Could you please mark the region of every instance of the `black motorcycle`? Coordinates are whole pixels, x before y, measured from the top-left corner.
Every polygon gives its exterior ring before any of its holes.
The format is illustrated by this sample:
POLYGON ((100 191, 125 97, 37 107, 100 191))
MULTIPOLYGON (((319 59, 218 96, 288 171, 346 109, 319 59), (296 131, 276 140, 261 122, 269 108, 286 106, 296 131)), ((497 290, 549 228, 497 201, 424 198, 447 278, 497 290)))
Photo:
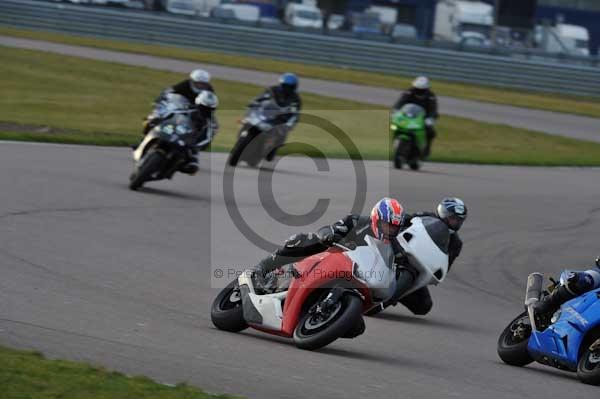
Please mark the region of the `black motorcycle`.
MULTIPOLYGON (((129 189, 136 190, 141 187, 145 182, 172 178, 175 172, 179 170, 182 165, 186 164, 196 149, 204 147, 209 144, 212 138, 209 126, 199 132, 195 130, 191 115, 196 111, 188 100, 183 96, 171 93, 164 96, 157 104, 155 109, 148 118, 152 126, 142 141, 133 152, 134 170, 130 177, 129 189)), ((186 170, 186 173, 194 174, 197 170, 186 170)))
POLYGON ((242 121, 242 125, 239 131, 237 142, 232 149, 228 159, 228 164, 235 167, 239 161, 244 161, 250 166, 255 167, 264 159, 269 162, 273 160, 278 149, 284 145, 291 127, 281 123, 282 116, 289 114, 290 110, 279 106, 271 101, 264 101, 263 103, 250 107, 242 121))

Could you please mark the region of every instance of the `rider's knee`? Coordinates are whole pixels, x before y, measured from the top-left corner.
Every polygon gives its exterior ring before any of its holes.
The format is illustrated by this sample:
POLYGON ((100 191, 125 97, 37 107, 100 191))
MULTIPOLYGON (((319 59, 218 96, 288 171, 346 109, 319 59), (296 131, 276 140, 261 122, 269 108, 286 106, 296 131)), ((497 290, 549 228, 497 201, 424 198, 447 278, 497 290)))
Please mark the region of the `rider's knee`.
POLYGON ((420 303, 412 309, 410 310, 416 315, 424 315, 428 314, 431 310, 433 306, 432 300, 430 299, 420 303))

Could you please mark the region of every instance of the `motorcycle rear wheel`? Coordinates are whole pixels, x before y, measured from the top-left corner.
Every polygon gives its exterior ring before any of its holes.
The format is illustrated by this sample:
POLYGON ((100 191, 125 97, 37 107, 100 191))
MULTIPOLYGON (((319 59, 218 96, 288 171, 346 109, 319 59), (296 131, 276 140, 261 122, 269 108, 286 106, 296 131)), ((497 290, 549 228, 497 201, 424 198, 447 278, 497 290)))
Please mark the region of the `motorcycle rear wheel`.
POLYGON ((296 346, 301 349, 310 350, 315 350, 325 346, 345 335, 352 329, 359 324, 362 317, 362 303, 361 299, 354 295, 349 294, 342 296, 336 305, 337 309, 331 312, 332 314, 324 320, 317 320, 312 312, 321 301, 324 296, 315 301, 305 313, 301 315, 293 335, 293 339, 296 346))
POLYGON ((145 182, 149 180, 151 175, 160 169, 165 160, 165 156, 161 152, 155 151, 150 154, 148 154, 146 159, 143 162, 131 176, 130 179, 129 188, 134 191, 140 188, 145 182))
POLYGON ((531 332, 527 333, 525 338, 521 339, 515 338, 514 329, 519 327, 519 323, 523 323, 525 325, 529 325, 529 320, 527 312, 523 312, 512 321, 504 330, 500 336, 498 341, 497 352, 502 361, 507 364, 514 366, 522 367, 533 362, 534 359, 531 356, 528 351, 528 342, 531 332))
POLYGON ((219 293, 213 302, 211 309, 211 319, 213 323, 218 329, 233 332, 239 332, 249 327, 243 316, 242 302, 239 290, 237 279, 234 279, 219 293))
POLYGON ((582 344, 583 350, 578 361, 577 372, 578 379, 585 384, 594 385, 600 385, 600 329, 599 329, 594 333, 582 344), (594 347, 593 352, 590 347, 594 347))

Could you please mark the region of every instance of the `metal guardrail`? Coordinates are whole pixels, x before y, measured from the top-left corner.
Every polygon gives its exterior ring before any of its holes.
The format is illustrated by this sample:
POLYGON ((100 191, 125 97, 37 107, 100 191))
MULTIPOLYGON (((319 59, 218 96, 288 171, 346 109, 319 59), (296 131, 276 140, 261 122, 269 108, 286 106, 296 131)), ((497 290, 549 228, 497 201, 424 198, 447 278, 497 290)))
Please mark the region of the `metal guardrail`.
POLYGON ((108 9, 23 0, 0 0, 0 25, 41 30, 47 30, 99 37, 187 47, 203 50, 266 57, 283 60, 377 72, 407 75, 426 74, 434 78, 460 82, 499 86, 499 87, 600 97, 600 68, 559 64, 456 51, 313 34, 266 29, 239 25, 231 25, 132 10, 108 9))

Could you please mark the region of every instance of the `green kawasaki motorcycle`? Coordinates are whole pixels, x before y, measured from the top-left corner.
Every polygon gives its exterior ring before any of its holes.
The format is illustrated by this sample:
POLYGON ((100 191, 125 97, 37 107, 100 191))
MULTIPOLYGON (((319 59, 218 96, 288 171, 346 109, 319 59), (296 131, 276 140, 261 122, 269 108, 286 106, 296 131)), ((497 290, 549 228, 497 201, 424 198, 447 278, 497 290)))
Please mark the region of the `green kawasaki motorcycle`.
POLYGON ((395 168, 401 169, 406 162, 412 170, 418 170, 420 167, 420 160, 426 146, 425 111, 421 106, 414 104, 405 104, 400 110, 396 111, 391 115, 390 128, 393 137, 394 153, 394 164, 395 168))

